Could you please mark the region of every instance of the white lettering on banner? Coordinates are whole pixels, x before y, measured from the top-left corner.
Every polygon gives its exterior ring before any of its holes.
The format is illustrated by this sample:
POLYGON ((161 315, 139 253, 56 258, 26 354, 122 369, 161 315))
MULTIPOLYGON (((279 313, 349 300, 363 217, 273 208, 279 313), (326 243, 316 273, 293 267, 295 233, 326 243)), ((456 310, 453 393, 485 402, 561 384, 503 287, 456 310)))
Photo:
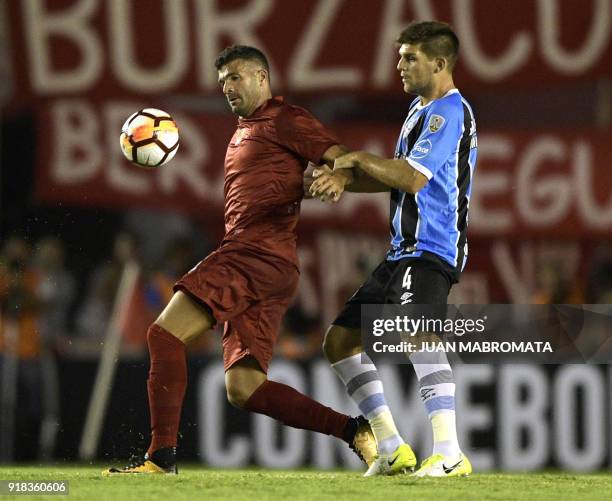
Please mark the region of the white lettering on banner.
POLYGON ((399 84, 398 73, 393 71, 399 57, 398 53, 392 49, 399 34, 407 25, 411 21, 419 21, 432 19, 436 19, 431 3, 426 0, 412 0, 412 5, 415 15, 413 19, 404 19, 402 16, 405 0, 386 0, 379 34, 372 78, 374 86, 378 88, 387 87, 391 82, 399 84))
POLYGON ((545 178, 540 176, 535 180, 538 169, 546 159, 551 159, 559 163, 566 161, 566 147, 559 139, 550 137, 542 137, 528 146, 519 160, 517 171, 516 207, 522 217, 530 226, 537 227, 549 226, 561 221, 568 214, 571 203, 571 188, 568 174, 549 175, 545 178))
POLYGON ((296 52, 290 61, 288 70, 289 82, 295 90, 309 90, 324 87, 338 87, 343 86, 354 88, 360 86, 363 79, 363 73, 359 68, 339 67, 330 67, 323 69, 314 67, 314 63, 323 46, 324 37, 331 28, 335 15, 344 0, 319 0, 314 13, 297 47, 296 52))
MULTIPOLYGON (((563 231, 604 231, 612 226, 612 188, 609 174, 602 162, 594 153, 607 154, 596 139, 592 142, 582 139, 570 140, 563 137, 539 134, 525 144, 499 134, 483 134, 479 146, 479 161, 470 203, 470 233, 477 235, 506 235, 521 230, 543 229, 553 231, 570 218, 576 229, 563 227, 563 231), (551 172, 551 164, 556 164, 556 172, 551 172)), ((203 201, 223 206, 223 177, 220 164, 211 167, 212 147, 225 148, 218 143, 210 144, 206 126, 188 114, 175 114, 181 130, 181 148, 170 168, 140 170, 126 163, 120 155, 117 136, 123 122, 141 103, 110 101, 95 107, 88 100, 50 100, 50 124, 46 132, 52 139, 42 142, 49 146, 46 153, 50 163, 41 166, 50 170, 50 179, 62 185, 84 183, 103 174, 104 191, 97 194, 108 197, 110 203, 121 203, 116 195, 132 194, 137 195, 155 194, 168 197, 167 203, 181 191, 183 203, 186 195, 195 202, 203 201)), ((345 193, 340 203, 332 207, 315 201, 305 201, 302 205, 303 218, 321 219, 331 216, 339 220, 354 220, 359 211, 365 210, 383 225, 388 221, 388 194, 359 194, 345 193)), ((375 140, 357 146, 368 151, 379 151, 380 142, 375 140)), ((87 196, 87 188, 83 186, 83 194, 87 196)))
POLYGON ((602 467, 605 456, 605 450, 606 446, 605 437, 606 410, 604 406, 604 381, 598 367, 589 365, 569 365, 561 368, 554 383, 554 397, 553 414, 555 433, 555 458, 561 467, 576 471, 591 471, 602 467), (576 414, 576 410, 580 402, 582 406, 581 413, 583 423, 579 426, 576 414), (580 434, 578 430, 582 430, 583 446, 578 446, 580 434), (583 397, 580 401, 577 397, 577 390, 581 391, 583 397))
POLYGON ((545 415, 548 405, 547 393, 548 387, 544 371, 536 365, 518 364, 502 366, 499 373, 497 395, 499 416, 504 416, 505 426, 497 428, 497 438, 501 453, 500 460, 502 469, 511 471, 522 470, 530 471, 543 468, 549 456, 549 449, 552 437, 549 431, 549 426, 545 415), (527 432, 526 445, 522 444, 522 435, 527 432), (522 390, 527 392, 527 398, 521 399, 522 390))
POLYGON ((526 64, 532 51, 533 43, 532 36, 523 30, 514 36, 510 46, 505 53, 495 59, 485 54, 481 49, 477 39, 477 29, 474 22, 475 14, 472 0, 454 0, 452 4, 454 25, 463 48, 463 53, 467 56, 463 60, 469 69, 480 78, 486 81, 499 81, 516 71, 522 66, 526 64))
POLYGON ((86 181, 97 174, 101 166, 103 156, 102 149, 99 139, 101 135, 99 117, 87 102, 79 100, 57 100, 50 107, 51 154, 49 158, 50 174, 51 179, 62 184, 71 185, 86 181))
MULTIPOLYGON (((592 157, 592 149, 585 141, 577 141, 573 150, 573 156, 572 160, 574 180, 573 186, 575 188, 578 212, 590 227, 601 229, 609 229, 612 225, 612 195, 607 199, 607 207, 601 207, 596 204, 593 194, 593 188, 595 185, 592 174, 594 163, 592 157)), ((609 166, 605 166, 607 178, 611 179, 609 166)), ((608 186, 608 191, 612 194, 612 186, 608 186)))
POLYGON ((258 26, 273 10, 274 4, 272 0, 250 0, 244 8, 227 11, 220 11, 216 0, 195 0, 197 25, 196 26, 197 46, 202 58, 198 61, 197 68, 200 82, 206 90, 218 89, 218 77, 213 63, 223 47, 219 45, 223 36, 230 37, 234 43, 253 46, 257 47, 266 54, 274 80, 275 85, 279 85, 280 77, 280 72, 276 70, 268 49, 255 33, 258 26))
POLYGON ((494 428, 495 424, 493 409, 485 403, 476 403, 471 400, 472 388, 492 385, 496 382, 494 367, 490 365, 467 364, 460 366, 453 366, 453 372, 456 384, 456 391, 455 396, 457 420, 457 433, 460 438, 460 444, 470 459, 476 471, 492 470, 495 466, 495 452, 482 447, 477 447, 472 444, 473 431, 485 432, 494 428))
MULTIPOLYGON (((595 64, 606 49, 609 42, 612 22, 612 12, 610 0, 594 0, 590 2, 591 8, 591 25, 588 29, 584 29, 586 40, 580 49, 576 49, 573 53, 561 47, 558 41, 562 39, 560 28, 560 15, 561 2, 557 0, 538 0, 538 28, 537 32, 541 37, 541 51, 550 66, 561 73, 572 75, 580 74, 595 64)), ((571 16, 572 12, 565 12, 571 16)))
POLYGON ((248 436, 234 434, 225 440, 225 410, 228 405, 226 396, 225 383, 225 376, 222 361, 211 363, 201 372, 198 383, 198 391, 199 447, 203 461, 211 466, 222 468, 243 466, 249 463, 251 443, 248 436))
MULTIPOLYGON (((163 0, 164 46, 166 50, 164 62, 156 68, 144 68, 136 61, 134 37, 151 35, 139 34, 135 27, 140 20, 131 12, 132 6, 124 0, 111 0, 105 4, 109 12, 102 27, 95 16, 104 3, 99 0, 75 0, 66 8, 47 9, 45 0, 23 0, 23 25, 27 54, 26 68, 34 91, 41 94, 88 93, 108 71, 124 89, 149 93, 176 89, 187 84, 191 92, 216 89, 217 79, 214 62, 225 40, 259 47, 268 55, 275 86, 285 77, 289 85, 287 90, 321 90, 341 87, 358 91, 368 84, 380 90, 392 86, 399 92, 394 63, 397 57, 393 42, 408 20, 402 16, 407 1, 401 0, 385 0, 377 34, 362 41, 374 45, 374 60, 360 60, 352 66, 315 67, 315 62, 326 59, 328 47, 324 42, 332 36, 353 36, 337 11, 350 4, 341 0, 320 0, 310 15, 296 16, 277 39, 256 34, 266 22, 285 22, 275 18, 275 8, 281 0, 249 0, 239 8, 229 9, 219 0, 163 0), (57 63, 60 57, 51 46, 52 37, 60 37, 70 42, 81 55, 74 68, 64 69, 57 63), (278 71, 274 62, 275 45, 284 44, 284 35, 299 40, 287 60, 289 64, 284 74, 278 71), (185 81, 192 60, 198 77, 193 84, 185 81), (192 23, 188 16, 193 9, 195 13, 192 23)), ((579 47, 569 50, 561 45, 565 34, 561 20, 561 2, 557 0, 538 0, 526 14, 525 29, 517 29, 506 42, 506 47, 489 56, 478 35, 478 4, 472 0, 452 0, 450 23, 455 26, 462 43, 465 67, 481 82, 501 81, 525 70, 536 57, 541 57, 548 77, 583 74, 603 64, 612 28, 611 3, 607 0, 589 1, 590 26, 580 27, 585 36, 579 47)), ((411 0, 412 20, 436 19, 433 0, 411 0)), ((142 14, 154 16, 154 11, 142 14)))
POLYGON ((165 31, 157 36, 164 36, 165 61, 159 68, 147 69, 139 65, 135 56, 135 44, 136 38, 135 29, 138 23, 134 19, 134 8, 131 2, 126 2, 122 0, 112 0, 107 4, 109 9, 110 49, 110 63, 119 81, 130 89, 150 93, 164 91, 179 83, 188 66, 190 53, 189 47, 187 19, 185 0, 166 0, 162 2, 163 18, 165 25, 165 31))
MULTIPOLYGON (((474 186, 470 199, 470 219, 469 226, 470 230, 476 230, 485 233, 502 233, 511 229, 514 223, 512 211, 508 208, 503 208, 498 201, 494 207, 485 208, 482 202, 483 198, 488 197, 498 200, 498 195, 508 190, 512 183, 510 173, 500 169, 478 169, 474 178, 474 186)), ((491 134, 483 137, 479 142, 478 163, 486 163, 496 160, 508 161, 513 157, 514 150, 511 140, 504 136, 491 134)))
POLYGON ((202 169, 209 163, 210 150, 206 135, 192 119, 182 114, 175 113, 174 117, 180 127, 181 153, 172 160, 172 168, 164 169, 159 169, 159 186, 164 193, 171 195, 177 192, 179 182, 182 181, 183 185, 189 187, 200 199, 219 204, 223 204, 223 175, 218 175, 211 179, 202 169))
POLYGON ((51 14, 43 8, 44 0, 26 0, 22 3, 24 15, 24 31, 28 55, 32 89, 42 94, 64 93, 84 91, 92 86, 99 78, 103 69, 103 49, 99 36, 88 24, 99 5, 98 0, 79 0, 70 7, 51 14), (49 38, 53 35, 69 39, 79 49, 81 56, 79 64, 73 68, 60 70, 52 67, 52 61, 49 38))
MULTIPOLYGON (((578 140, 572 143, 554 136, 538 135, 519 152, 511 140, 499 135, 483 135, 479 143, 479 164, 488 163, 495 160, 515 162, 514 175, 499 168, 477 169, 470 205, 470 229, 487 234, 502 234, 521 226, 536 228, 551 228, 564 221, 575 210, 585 228, 601 230, 612 226, 612 197, 608 197, 605 206, 597 204, 593 191, 598 181, 592 176, 595 165, 593 158, 593 146, 586 141, 578 140), (498 198, 506 193, 512 196, 514 210, 503 208, 498 198), (543 167, 553 161, 559 164, 559 174, 542 174, 543 167), (486 206, 484 199, 495 199, 497 203, 486 206)), ((609 184, 610 174, 602 168, 602 178, 609 184)))
POLYGON ((100 112, 85 100, 55 100, 51 106, 51 128, 52 133, 50 163, 51 178, 59 183, 70 185, 90 181, 102 172, 107 186, 120 193, 146 194, 154 191, 156 184, 164 195, 174 196, 181 185, 190 189, 198 199, 222 205, 223 197, 223 175, 217 175, 211 180, 204 171, 209 159, 209 148, 206 136, 189 117, 176 113, 175 117, 180 125, 181 155, 173 160, 172 168, 149 170, 140 169, 127 163, 120 152, 118 134, 126 118, 136 110, 144 107, 138 103, 114 102, 107 103, 100 112))
MULTIPOLYGON (((550 377, 541 366, 530 364, 493 366, 465 364, 452 367, 457 387, 456 398, 458 440, 478 471, 495 469, 532 471, 546 467, 553 458, 563 467, 579 471, 592 471, 605 467, 606 453, 612 445, 606 438, 606 417, 612 402, 604 396, 611 395, 612 368, 608 368, 608 380, 604 379, 601 367, 589 365, 569 365, 559 368, 550 377), (473 443, 474 432, 493 434, 497 439, 487 445, 473 443), (471 399, 484 387, 490 389, 497 399, 475 402, 471 399), (582 400, 577 398, 578 389, 583 394, 582 400), (579 437, 585 437, 579 447, 579 437)), ((328 469, 340 466, 363 469, 356 457, 341 441, 320 434, 285 428, 265 417, 249 414, 254 423, 253 433, 248 435, 241 429, 228 429, 225 413, 229 407, 224 390, 224 376, 221 362, 212 362, 199 374, 197 395, 199 447, 203 461, 214 467, 242 467, 254 458, 259 465, 269 467, 288 466, 273 456, 281 453, 292 467, 303 466, 308 448, 312 450, 312 467, 328 469), (279 449, 273 448, 282 434, 286 434, 279 449)), ((387 400, 401 434, 416 450, 419 456, 424 457, 431 453, 431 427, 417 390, 416 378, 408 376, 396 366, 381 365, 379 369, 387 400)), ((307 364, 313 398, 339 411, 354 415, 357 409, 325 359, 318 359, 307 364)), ((277 360, 271 366, 274 375, 303 391, 306 381, 301 365, 291 361, 277 360)))

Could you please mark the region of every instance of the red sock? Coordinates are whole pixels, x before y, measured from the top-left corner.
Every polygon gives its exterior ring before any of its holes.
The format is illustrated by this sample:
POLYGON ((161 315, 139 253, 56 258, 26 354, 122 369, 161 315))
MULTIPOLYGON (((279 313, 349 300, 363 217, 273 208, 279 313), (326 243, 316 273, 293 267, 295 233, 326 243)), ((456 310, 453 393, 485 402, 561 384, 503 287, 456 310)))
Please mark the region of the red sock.
POLYGON ((147 338, 150 356, 150 369, 147 383, 151 421, 152 439, 148 451, 149 455, 161 448, 168 447, 176 447, 181 409, 183 402, 187 380, 185 344, 160 326, 154 324, 148 329, 147 338))
POLYGON ((244 406, 246 410, 263 414, 278 420, 284 424, 292 427, 314 431, 344 439, 344 431, 349 417, 319 403, 288 386, 274 381, 266 380, 251 396, 244 406))

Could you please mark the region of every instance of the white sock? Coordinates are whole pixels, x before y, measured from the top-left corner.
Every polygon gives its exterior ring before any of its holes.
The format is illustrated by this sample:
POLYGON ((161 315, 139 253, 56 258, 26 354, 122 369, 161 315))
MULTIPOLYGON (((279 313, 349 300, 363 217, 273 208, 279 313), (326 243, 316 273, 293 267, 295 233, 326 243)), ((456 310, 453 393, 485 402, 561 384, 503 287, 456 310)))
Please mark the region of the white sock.
POLYGON ((433 454, 442 454, 449 457, 456 457, 461 452, 456 433, 455 398, 455 385, 452 371, 445 353, 441 352, 436 354, 419 352, 409 356, 419 382, 419 391, 432 425, 433 435, 433 454))
POLYGON ((396 427, 384 396, 383 386, 375 366, 365 353, 360 353, 331 364, 332 368, 344 383, 350 396, 370 423, 378 446, 378 452, 385 455, 390 454, 404 443, 396 427))

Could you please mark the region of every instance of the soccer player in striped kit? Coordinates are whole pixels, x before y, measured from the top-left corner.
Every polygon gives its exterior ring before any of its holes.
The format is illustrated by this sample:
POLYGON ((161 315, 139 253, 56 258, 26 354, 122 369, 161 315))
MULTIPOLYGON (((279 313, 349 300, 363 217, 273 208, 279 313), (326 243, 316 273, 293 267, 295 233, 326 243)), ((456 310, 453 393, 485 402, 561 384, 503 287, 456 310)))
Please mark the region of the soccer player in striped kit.
MULTIPOLYGON (((452 73, 457 60, 459 43, 456 35, 445 22, 421 22, 411 24, 398 37, 400 61, 396 67, 400 73, 404 92, 419 96, 412 101, 398 139, 394 159, 386 159, 364 152, 353 152, 336 159, 333 171, 319 169, 310 190, 313 195, 323 200, 338 200, 343 191, 368 192, 391 191, 390 231, 391 246, 384 260, 348 301, 328 330, 324 344, 325 354, 360 410, 369 420, 378 444, 378 456, 365 475, 396 474, 416 467, 416 458, 409 445, 400 437, 386 403, 382 385, 375 366, 362 350, 360 308, 362 304, 446 304, 451 286, 457 282, 466 262, 468 209, 477 152, 475 119, 470 106, 454 85, 452 73)), ((440 477, 469 475, 473 469, 458 445, 455 420, 455 386, 452 370, 444 353, 433 354, 413 353, 410 358, 419 381, 420 393, 431 421, 434 442, 432 455, 424 460, 414 475, 440 477)))

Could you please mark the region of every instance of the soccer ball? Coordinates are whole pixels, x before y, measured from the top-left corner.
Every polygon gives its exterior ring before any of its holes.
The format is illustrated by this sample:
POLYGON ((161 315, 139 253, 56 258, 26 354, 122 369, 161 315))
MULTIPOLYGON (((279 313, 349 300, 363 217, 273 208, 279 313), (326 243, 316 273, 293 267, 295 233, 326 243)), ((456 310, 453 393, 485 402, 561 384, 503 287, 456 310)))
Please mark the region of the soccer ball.
POLYGON ((160 166, 166 163, 173 158, 179 148, 179 137, 177 125, 171 116, 166 112, 153 108, 146 108, 131 115, 123 125, 120 137, 120 146, 123 153, 126 158, 137 165, 148 168, 160 166))

